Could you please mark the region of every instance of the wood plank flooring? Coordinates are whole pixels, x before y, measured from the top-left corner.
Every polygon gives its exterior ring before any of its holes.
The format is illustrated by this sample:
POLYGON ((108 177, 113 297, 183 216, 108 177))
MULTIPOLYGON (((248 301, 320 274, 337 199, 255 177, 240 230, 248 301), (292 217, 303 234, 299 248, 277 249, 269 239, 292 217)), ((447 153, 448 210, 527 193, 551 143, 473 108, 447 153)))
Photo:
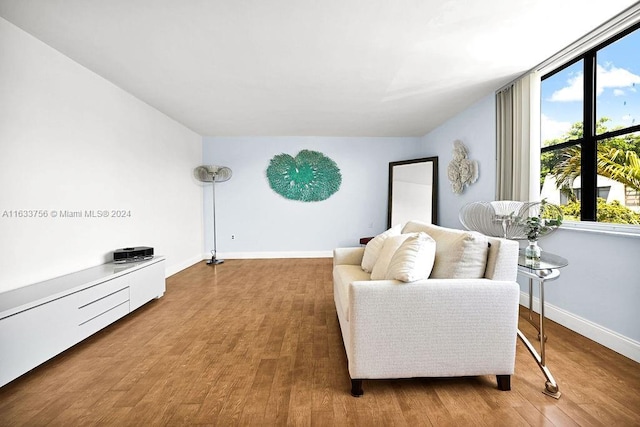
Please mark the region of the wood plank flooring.
MULTIPOLYGON (((145 306, 27 374, 0 389, 0 426, 168 425, 361 426, 483 426, 640 426, 640 365, 554 323, 548 322, 547 361, 564 395, 558 400, 543 395, 544 377, 522 343, 518 343, 516 369, 510 393, 497 390, 494 377, 365 381, 363 398, 351 398, 345 354, 333 303, 330 259, 291 259, 283 260, 229 260, 213 268, 201 262, 167 279, 166 296, 145 306)), ((521 329, 531 338, 536 331, 521 317, 521 329)))

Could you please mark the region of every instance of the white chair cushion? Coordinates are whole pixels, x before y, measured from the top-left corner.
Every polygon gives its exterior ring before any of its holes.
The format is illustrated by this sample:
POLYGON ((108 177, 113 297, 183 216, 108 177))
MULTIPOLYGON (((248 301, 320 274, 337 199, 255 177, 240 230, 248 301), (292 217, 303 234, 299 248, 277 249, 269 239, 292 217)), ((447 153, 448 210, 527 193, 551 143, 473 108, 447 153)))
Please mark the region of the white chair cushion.
POLYGON ((434 265, 431 273, 430 278, 452 279, 474 279, 484 277, 488 252, 488 238, 480 233, 446 228, 417 221, 410 221, 404 226, 403 233, 426 232, 436 241, 436 252, 434 265))
POLYGON ((378 235, 368 242, 365 249, 361 264, 362 270, 368 273, 371 273, 376 262, 379 256, 385 241, 388 237, 393 236, 400 235, 401 225, 397 225, 378 235))

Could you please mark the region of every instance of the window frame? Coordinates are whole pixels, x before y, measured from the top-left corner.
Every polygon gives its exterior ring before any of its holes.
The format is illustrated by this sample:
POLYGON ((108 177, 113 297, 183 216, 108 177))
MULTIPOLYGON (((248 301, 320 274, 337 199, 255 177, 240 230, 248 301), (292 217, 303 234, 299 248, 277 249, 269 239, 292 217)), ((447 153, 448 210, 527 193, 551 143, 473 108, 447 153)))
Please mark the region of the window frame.
MULTIPOLYGON (((581 212, 580 222, 593 222, 599 224, 609 224, 607 223, 597 223, 597 149, 599 141, 640 131, 640 124, 621 129, 611 131, 598 135, 596 131, 597 118, 596 114, 597 52, 603 49, 637 30, 640 31, 640 23, 637 23, 609 38, 542 76, 540 82, 562 71, 578 62, 583 60, 583 113, 582 117, 583 129, 583 137, 558 144, 540 148, 540 154, 551 152, 560 151, 573 146, 579 146, 581 151, 581 212)), ((631 225, 630 227, 639 228, 639 226, 631 225)))

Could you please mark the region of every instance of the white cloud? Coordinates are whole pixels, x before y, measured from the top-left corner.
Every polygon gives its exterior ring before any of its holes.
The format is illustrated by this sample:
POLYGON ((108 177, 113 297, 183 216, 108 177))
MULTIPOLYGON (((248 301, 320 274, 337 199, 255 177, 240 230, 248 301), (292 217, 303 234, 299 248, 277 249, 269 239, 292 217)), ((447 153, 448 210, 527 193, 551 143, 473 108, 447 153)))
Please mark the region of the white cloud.
POLYGON ((542 142, 558 138, 562 136, 571 129, 571 122, 564 122, 556 121, 549 117, 541 113, 541 121, 540 125, 541 129, 541 140, 542 142))
MULTIPOLYGON (((622 68, 618 68, 611 64, 606 64, 605 66, 597 65, 597 95, 601 95, 606 89, 613 89, 614 96, 620 96, 626 94, 621 88, 626 88, 632 91, 636 92, 635 84, 640 84, 640 76, 634 74, 628 70, 622 68)), ((583 97, 583 83, 584 79, 581 72, 569 78, 566 86, 554 92, 549 99, 552 102, 558 102, 581 101, 583 97)))
POLYGON ((581 101, 583 98, 583 76, 581 72, 567 81, 568 85, 554 92, 551 96, 550 101, 553 102, 558 102, 581 101))
POLYGON ((605 66, 597 65, 597 94, 599 95, 606 89, 613 88, 614 90, 618 88, 633 88, 633 85, 640 83, 640 76, 636 75, 625 69, 621 68, 617 68, 609 63, 605 66))

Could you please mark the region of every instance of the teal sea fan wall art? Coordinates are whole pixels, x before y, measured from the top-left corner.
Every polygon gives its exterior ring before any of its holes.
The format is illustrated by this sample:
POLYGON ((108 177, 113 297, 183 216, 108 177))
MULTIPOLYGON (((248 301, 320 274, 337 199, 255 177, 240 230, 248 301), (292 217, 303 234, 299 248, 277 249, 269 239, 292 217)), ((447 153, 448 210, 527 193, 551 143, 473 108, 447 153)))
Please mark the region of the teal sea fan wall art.
POLYGON ((306 202, 313 202, 325 200, 339 190, 342 180, 340 169, 332 159, 317 151, 302 150, 294 157, 288 154, 278 154, 271 159, 266 172, 270 187, 277 193, 288 199, 306 202))

